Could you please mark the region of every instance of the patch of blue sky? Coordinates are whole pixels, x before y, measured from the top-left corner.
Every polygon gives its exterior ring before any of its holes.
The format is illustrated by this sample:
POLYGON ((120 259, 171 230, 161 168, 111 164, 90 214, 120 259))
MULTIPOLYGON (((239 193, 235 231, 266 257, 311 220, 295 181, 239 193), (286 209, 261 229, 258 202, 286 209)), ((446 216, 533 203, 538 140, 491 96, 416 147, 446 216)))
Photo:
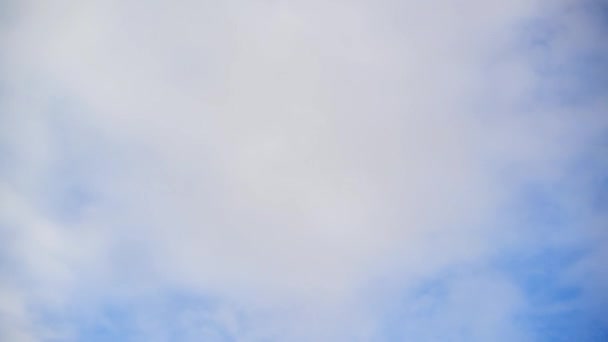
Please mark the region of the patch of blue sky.
POLYGON ((583 342, 602 342, 608 340, 608 328, 604 323, 601 318, 585 309, 565 306, 550 309, 544 308, 538 308, 529 310, 526 314, 521 314, 518 318, 522 327, 531 332, 534 341, 543 342, 568 342, 572 341, 583 342))
MULTIPOLYGON (((578 199, 579 204, 586 208, 588 200, 599 201, 596 196, 605 196, 608 187, 594 187, 592 180, 604 179, 602 184, 608 184, 602 176, 602 168, 595 164, 596 159, 581 155, 571 167, 568 177, 559 181, 531 182, 520 191, 509 211, 516 217, 509 223, 512 227, 503 227, 518 236, 514 243, 506 243, 491 259, 483 262, 486 266, 462 265, 445 270, 422 283, 414 290, 397 297, 383 319, 383 340, 390 341, 412 340, 425 341, 449 340, 454 341, 474 341, 479 339, 472 328, 474 324, 466 315, 471 308, 460 303, 461 307, 454 308, 450 298, 453 285, 470 277, 484 276, 484 272, 496 273, 517 289, 523 300, 523 304, 509 316, 511 329, 533 341, 579 341, 598 342, 607 340, 608 329, 603 318, 605 311, 595 309, 586 302, 597 294, 586 292, 585 284, 571 277, 571 271, 597 248, 586 232, 588 210, 582 213, 571 205, 563 202, 563 195, 579 193, 581 184, 585 184, 585 198, 578 199), (451 322, 444 316, 444 312, 451 309, 462 314, 463 321, 451 322)), ((488 296, 487 301, 501 301, 503 298, 488 296)), ((477 297, 474 292, 471 298, 477 297)))
POLYGON ((517 214, 523 224, 532 227, 535 231, 557 230, 561 227, 565 227, 573 218, 573 214, 561 203, 557 195, 560 191, 561 184, 553 182, 543 183, 533 182, 523 186, 520 193, 516 198, 513 204, 514 208, 513 212, 517 214))
POLYGON ((608 333, 608 327, 603 325, 601 313, 591 310, 581 298, 583 289, 576 283, 569 282, 565 277, 565 273, 580 260, 585 252, 579 249, 555 248, 545 248, 540 251, 521 250, 508 257, 503 255, 486 268, 470 269, 460 266, 419 284, 415 289, 394 297, 392 303, 381 319, 381 332, 379 340, 386 341, 483 341, 490 337, 497 341, 511 341, 515 337, 522 341, 579 341, 598 342, 605 341, 608 333), (494 305, 508 305, 509 298, 504 298, 499 290, 502 280, 516 288, 524 302, 516 304, 512 310, 507 310, 506 316, 493 323, 478 323, 487 314, 492 316, 494 305), (475 282, 480 279, 484 284, 482 293, 476 292, 475 282), (496 289, 491 285, 495 277, 499 280, 496 289))
POLYGON ((534 18, 520 24, 517 34, 514 39, 514 44, 510 47, 517 57, 524 55, 538 77, 539 83, 521 99, 527 101, 532 107, 541 105, 564 109, 587 105, 597 100, 603 96, 608 88, 608 58, 604 44, 599 43, 579 42, 579 39, 599 39, 608 32, 607 7, 602 1, 587 1, 548 15, 543 18, 534 18), (576 37, 582 33, 585 37, 576 37))
POLYGON ((520 290, 526 302, 526 309, 518 313, 518 320, 525 330, 530 332, 536 341, 605 341, 608 331, 608 326, 601 322, 603 313, 591 308, 586 301, 598 294, 589 293, 580 279, 572 278, 572 271, 584 260, 592 254, 594 249, 593 240, 587 236, 585 222, 578 222, 562 213, 566 210, 556 204, 552 204, 551 196, 541 197, 527 202, 535 214, 527 213, 528 221, 516 230, 522 237, 519 244, 512 245, 498 256, 494 267, 509 277, 520 290))
POLYGON ((608 88, 608 59, 602 52, 592 51, 575 56, 569 61, 563 62, 559 62, 555 65, 547 67, 550 70, 541 71, 543 82, 538 88, 538 90, 535 94, 535 100, 540 103, 544 102, 558 108, 576 108, 576 106, 584 106, 588 104, 600 99, 604 94, 604 90, 608 88))
POLYGON ((511 306, 509 299, 501 296, 503 294, 510 296, 505 290, 503 279, 492 270, 470 267, 467 271, 466 267, 459 266, 458 269, 447 270, 444 274, 432 277, 422 282, 412 290, 397 296, 381 320, 381 333, 378 340, 389 341, 511 341, 522 336, 521 332, 515 330, 516 318, 514 311, 507 308, 505 316, 496 318, 495 313, 511 306))
POLYGON ((511 277, 523 292, 529 304, 535 307, 546 305, 550 306, 555 304, 568 303, 575 301, 580 295, 581 289, 574 284, 570 284, 563 279, 563 272, 572 266, 584 256, 586 250, 575 248, 553 248, 541 245, 537 246, 538 250, 534 251, 526 250, 512 251, 510 256, 504 256, 497 262, 496 266, 511 277))

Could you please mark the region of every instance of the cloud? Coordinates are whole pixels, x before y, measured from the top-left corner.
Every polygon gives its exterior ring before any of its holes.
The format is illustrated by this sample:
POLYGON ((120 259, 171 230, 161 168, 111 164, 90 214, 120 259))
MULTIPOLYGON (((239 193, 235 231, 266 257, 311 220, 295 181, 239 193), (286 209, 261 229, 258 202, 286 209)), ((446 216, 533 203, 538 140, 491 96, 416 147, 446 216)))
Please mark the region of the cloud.
MULTIPOLYGON (((601 246, 605 246, 601 215, 587 211, 590 189, 571 178, 582 174, 570 171, 606 130, 604 79, 588 76, 587 59, 605 67, 605 48, 595 43, 604 27, 591 19, 587 6, 561 1, 548 5, 528 1, 406 2, 234 1, 123 2, 118 1, 25 1, 7 5, 13 14, 1 30, 3 87, 0 156, 3 165, 0 232, 9 242, 0 279, 6 279, 14 304, 0 304, 0 330, 41 340, 53 327, 39 312, 62 318, 73 339, 84 339, 69 311, 103 309, 105 301, 139 302, 144 309, 153 296, 177 291, 227 302, 224 317, 241 315, 256 328, 240 330, 234 340, 370 340, 400 326, 383 324, 384 304, 449 270, 489 267, 500 255, 601 236, 590 255, 573 266, 574 282, 589 289, 585 295, 595 299, 606 283, 597 280, 601 246), (578 213, 559 236, 535 238, 546 230, 524 217, 532 206, 526 193, 532 186, 566 188, 545 194, 561 210, 578 213)), ((423 320, 420 325, 406 323, 396 336, 419 336, 439 326, 436 334, 450 336, 463 325, 472 340, 525 335, 524 329, 510 322, 528 298, 511 275, 487 271, 447 282, 446 298, 429 320, 392 311, 394 320, 423 320), (474 303, 478 313, 465 308, 474 303)), ((161 323, 164 313, 148 314, 136 305, 124 314, 144 323, 161 341, 170 329, 161 323)), ((207 331, 208 319, 194 319, 196 327, 207 331)), ((181 314, 184 309, 169 305, 165 310, 181 314)), ((600 174, 604 163, 584 175, 600 174)), ((426 297, 410 299, 413 306, 426 297)))

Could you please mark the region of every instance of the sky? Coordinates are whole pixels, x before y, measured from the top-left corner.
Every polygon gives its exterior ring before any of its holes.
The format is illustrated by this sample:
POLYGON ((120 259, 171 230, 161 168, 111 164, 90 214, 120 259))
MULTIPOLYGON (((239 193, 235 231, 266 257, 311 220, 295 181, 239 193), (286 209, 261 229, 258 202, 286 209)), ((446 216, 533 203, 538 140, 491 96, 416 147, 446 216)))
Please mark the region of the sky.
POLYGON ((347 0, 148 0, 0 0, 0 342, 314 341, 498 341, 608 341, 608 46, 608 2, 601 0, 347 0))

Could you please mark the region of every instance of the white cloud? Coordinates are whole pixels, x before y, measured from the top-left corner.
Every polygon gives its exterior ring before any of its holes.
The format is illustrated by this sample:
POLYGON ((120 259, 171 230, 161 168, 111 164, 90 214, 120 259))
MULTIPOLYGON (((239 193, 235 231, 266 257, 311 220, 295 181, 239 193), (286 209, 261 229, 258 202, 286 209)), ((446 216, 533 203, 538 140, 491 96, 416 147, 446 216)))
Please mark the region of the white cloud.
MULTIPOLYGON (((24 209, 7 223, 18 227, 14 257, 24 261, 25 277, 37 279, 36 292, 51 289, 59 298, 71 291, 136 293, 140 288, 174 286, 237 301, 248 309, 285 313, 274 325, 292 340, 349 340, 353 322, 360 322, 361 336, 370 335, 374 324, 360 298, 377 275, 392 271, 414 282, 449 266, 489 257, 494 247, 492 227, 503 203, 524 180, 559 177, 558 168, 579 152, 586 135, 605 124, 592 107, 582 123, 569 117, 572 111, 544 106, 526 109, 526 94, 548 88, 525 52, 508 49, 519 26, 548 8, 529 1, 416 2, 214 1, 147 2, 89 1, 27 2, 19 3, 12 26, 3 33, 3 69, 7 70, 3 144, 10 153, 11 168, 3 175, 7 194, 14 193, 24 209), (49 184, 63 184, 71 176, 78 187, 96 197, 72 223, 56 217, 51 205, 59 196, 49 184), (125 278, 129 288, 120 288, 125 278)), ((501 301, 487 309, 500 319, 514 308, 501 301)), ((572 52, 583 48, 566 38, 557 48, 572 52)), ((567 31, 576 37, 585 35, 576 27, 567 31)), ((495 291, 494 282, 483 290, 495 291)), ((569 20, 575 27, 581 20, 569 20)))

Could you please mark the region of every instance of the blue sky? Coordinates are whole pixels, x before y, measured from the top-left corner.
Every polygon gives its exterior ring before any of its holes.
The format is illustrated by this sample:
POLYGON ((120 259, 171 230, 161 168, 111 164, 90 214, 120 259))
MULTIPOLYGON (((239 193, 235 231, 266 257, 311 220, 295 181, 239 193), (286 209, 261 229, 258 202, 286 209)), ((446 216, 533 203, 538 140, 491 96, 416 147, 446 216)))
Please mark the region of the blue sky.
POLYGON ((146 1, 24 1, 0 1, 0 288, 0 341, 22 342, 133 341, 608 341, 607 212, 608 83, 607 8, 605 1, 408 1, 146 1))

